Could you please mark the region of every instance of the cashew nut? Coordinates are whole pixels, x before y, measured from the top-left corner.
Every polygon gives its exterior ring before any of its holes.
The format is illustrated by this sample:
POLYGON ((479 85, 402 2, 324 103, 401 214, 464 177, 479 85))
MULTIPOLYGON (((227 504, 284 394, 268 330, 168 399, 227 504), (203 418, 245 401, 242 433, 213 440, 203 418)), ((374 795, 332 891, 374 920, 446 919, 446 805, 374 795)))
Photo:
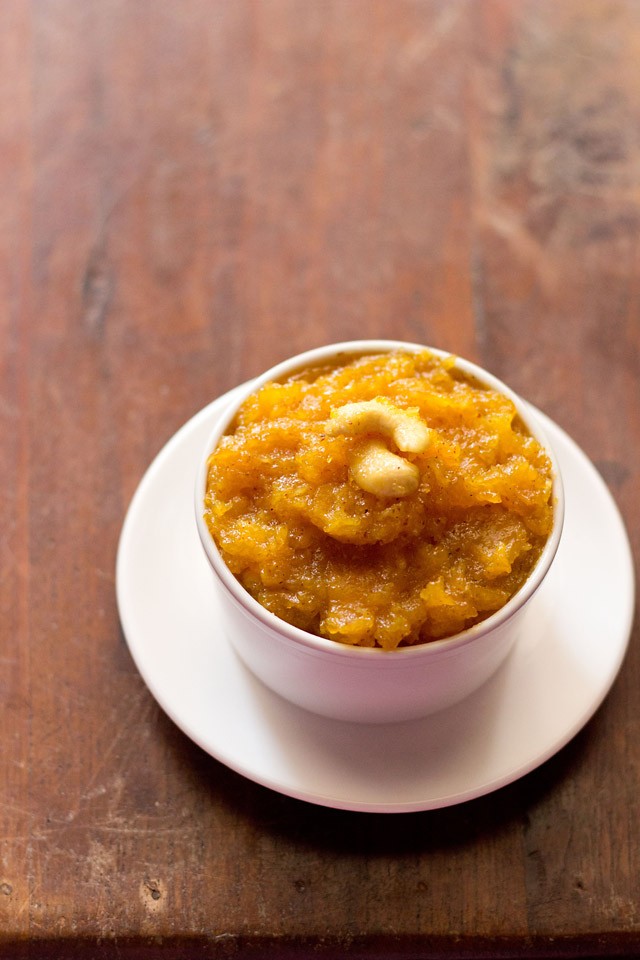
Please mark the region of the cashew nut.
POLYGON ((391 452, 381 440, 371 439, 362 442, 351 454, 349 461, 351 476, 361 489, 380 497, 403 497, 415 492, 418 488, 420 479, 418 467, 409 461, 391 452))
POLYGON ((404 452, 423 453, 429 444, 430 434, 429 429, 416 413, 405 410, 381 398, 372 400, 348 403, 333 411, 326 431, 332 434, 341 434, 349 436, 365 434, 376 434, 391 438, 399 450, 404 452))
POLYGON ((348 436, 370 434, 379 435, 362 441, 350 454, 349 463, 352 479, 365 491, 384 497, 401 497, 417 491, 420 481, 419 469, 415 464, 391 451, 380 437, 391 439, 399 451, 407 453, 423 453, 430 443, 430 430, 416 412, 402 409, 384 398, 374 400, 348 403, 333 411, 326 429, 331 435, 342 434, 348 436))

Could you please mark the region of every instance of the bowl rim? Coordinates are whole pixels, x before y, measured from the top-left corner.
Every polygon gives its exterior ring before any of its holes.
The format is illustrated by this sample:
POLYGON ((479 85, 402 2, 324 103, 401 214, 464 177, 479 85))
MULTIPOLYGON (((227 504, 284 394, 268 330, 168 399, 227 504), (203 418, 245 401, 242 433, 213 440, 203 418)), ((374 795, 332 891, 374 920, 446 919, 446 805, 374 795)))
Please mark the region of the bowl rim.
POLYGON ((406 661, 411 658, 440 655, 453 652, 495 631, 523 609, 542 583, 557 552, 563 527, 565 507, 563 481, 557 457, 534 408, 500 379, 475 363, 443 349, 413 342, 387 339, 363 339, 331 343, 304 351, 276 364, 234 390, 233 398, 221 414, 209 434, 197 469, 194 487, 195 518, 200 539, 211 568, 226 591, 247 615, 272 631, 280 638, 306 650, 359 661, 406 661), (504 605, 484 620, 453 635, 391 650, 347 644, 308 632, 283 620, 264 607, 249 593, 229 570, 207 526, 202 509, 208 471, 208 459, 245 400, 267 382, 281 380, 301 369, 331 359, 373 355, 397 350, 411 352, 426 350, 442 358, 454 358, 455 366, 482 384, 500 392, 513 402, 520 417, 529 431, 544 448, 552 464, 554 511, 553 526, 536 564, 526 581, 504 605))

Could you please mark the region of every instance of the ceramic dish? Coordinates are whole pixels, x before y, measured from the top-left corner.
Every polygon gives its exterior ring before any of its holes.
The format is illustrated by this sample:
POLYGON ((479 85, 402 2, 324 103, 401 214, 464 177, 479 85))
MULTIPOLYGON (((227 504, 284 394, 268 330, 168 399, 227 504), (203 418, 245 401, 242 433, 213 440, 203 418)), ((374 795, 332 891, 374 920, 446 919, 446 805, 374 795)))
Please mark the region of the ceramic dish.
MULTIPOLYGON (((534 411, 504 383, 470 361, 455 357, 455 369, 477 384, 509 399, 526 429, 547 452, 553 479, 553 525, 539 557, 523 584, 505 604, 478 623, 453 635, 392 650, 356 646, 313 634, 280 619, 254 599, 231 572, 216 545, 203 515, 210 457, 247 397, 267 383, 287 381, 293 373, 334 364, 342 366, 364 356, 422 353, 426 349, 443 360, 448 354, 404 341, 362 340, 327 345, 290 358, 265 372, 252 383, 240 388, 204 444, 194 486, 194 514, 201 542, 213 572, 211 589, 217 591, 221 626, 246 664, 269 688, 299 706, 333 719, 378 723, 419 718, 459 702, 482 685, 498 668, 520 635, 533 596, 543 582, 553 562, 562 533, 564 504, 561 476, 553 450, 534 411)), ((373 512, 387 504, 375 496, 373 512)))

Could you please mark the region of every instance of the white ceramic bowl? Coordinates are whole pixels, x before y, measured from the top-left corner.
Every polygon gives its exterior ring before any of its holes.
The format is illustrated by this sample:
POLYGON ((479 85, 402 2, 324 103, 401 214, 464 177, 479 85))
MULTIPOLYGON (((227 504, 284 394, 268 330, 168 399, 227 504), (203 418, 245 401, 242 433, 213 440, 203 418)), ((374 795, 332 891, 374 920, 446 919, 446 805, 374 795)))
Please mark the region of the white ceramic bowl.
MULTIPOLYGON (((390 340, 365 340, 333 344, 303 353, 272 368, 234 395, 234 399, 217 424, 204 449, 195 484, 195 508, 198 531, 213 573, 223 619, 221 626, 243 661, 260 680, 282 697, 307 710, 336 719, 372 723, 385 723, 417 718, 455 704, 472 693, 491 677, 516 642, 528 602, 544 580, 556 553, 561 534, 564 510, 562 482, 556 458, 533 410, 504 384, 472 363, 459 359, 456 365, 478 381, 510 397, 532 435, 541 442, 550 457, 554 472, 554 526, 537 564, 523 587, 499 610, 480 623, 452 637, 390 651, 374 648, 354 647, 311 634, 285 622, 261 606, 239 583, 225 564, 203 518, 208 458, 246 398, 265 382, 284 379, 294 371, 332 359, 393 350, 418 351, 425 346, 390 340)), ((446 357, 444 352, 429 348, 432 352, 446 357)), ((210 642, 221 642, 213 635, 210 642)))

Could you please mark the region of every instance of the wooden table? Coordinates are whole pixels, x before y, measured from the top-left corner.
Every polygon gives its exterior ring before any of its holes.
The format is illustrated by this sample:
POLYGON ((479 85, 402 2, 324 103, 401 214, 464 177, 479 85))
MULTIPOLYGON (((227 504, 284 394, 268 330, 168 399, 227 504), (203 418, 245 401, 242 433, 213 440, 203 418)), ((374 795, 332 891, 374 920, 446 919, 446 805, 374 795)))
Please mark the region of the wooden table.
MULTIPOLYGON (((116 550, 126 508, 148 464, 177 428, 219 394, 286 356, 329 341, 386 336, 436 345, 482 363, 554 418, 596 463, 620 506, 636 558, 640 550, 640 7, 635 0, 352 0, 3 0, 0 11, 1 175, 0 379, 1 559, 0 957, 543 957, 640 955, 640 664, 637 625, 622 671, 602 708, 570 744, 536 771, 493 794, 441 810, 387 816, 334 810, 282 796, 235 774, 194 745, 161 711, 132 663, 119 622, 113 583, 116 550)), ((607 604, 606 596, 584 596, 584 603, 607 604)))

